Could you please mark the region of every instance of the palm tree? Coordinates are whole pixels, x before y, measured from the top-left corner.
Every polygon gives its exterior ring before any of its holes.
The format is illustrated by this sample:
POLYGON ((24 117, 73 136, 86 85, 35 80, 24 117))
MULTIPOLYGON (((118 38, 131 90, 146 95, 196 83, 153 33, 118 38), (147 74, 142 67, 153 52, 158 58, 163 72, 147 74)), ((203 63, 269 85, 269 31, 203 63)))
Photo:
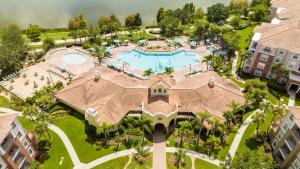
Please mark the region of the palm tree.
POLYGON ((48 123, 47 123, 43 121, 39 121, 39 122, 35 124, 33 129, 34 133, 36 133, 39 137, 39 138, 43 136, 43 137, 49 141, 51 138, 51 136, 48 129, 48 123), (47 137, 45 137, 45 133, 47 133, 47 137))
POLYGON ((145 149, 139 148, 135 149, 137 150, 137 152, 134 157, 134 159, 138 161, 138 163, 142 164, 145 163, 147 156, 148 158, 149 152, 145 149))
POLYGON ((239 70, 241 68, 243 68, 246 60, 246 58, 247 60, 250 56, 249 52, 246 50, 240 50, 239 53, 240 58, 241 58, 242 62, 239 66, 238 64, 239 67, 236 69, 239 70))
POLYGON ((150 69, 146 69, 144 72, 144 75, 142 76, 149 76, 153 74, 155 72, 151 69, 153 68, 148 68, 150 69))
POLYGON ((23 109, 23 115, 25 118, 29 118, 30 120, 35 122, 34 116, 35 117, 37 115, 37 111, 36 110, 32 105, 28 104, 29 105, 25 105, 25 107, 23 109))
POLYGON ((115 134, 114 141, 116 151, 117 150, 118 150, 120 145, 123 141, 123 135, 121 134, 117 131, 115 134))
POLYGON ((197 133, 196 140, 196 146, 198 150, 199 139, 200 140, 201 133, 204 127, 204 122, 206 122, 210 117, 210 113, 206 110, 202 112, 198 112, 196 115, 196 122, 198 127, 199 125, 198 135, 197 133))
POLYGON ((165 73, 169 75, 173 73, 174 71, 173 67, 165 67, 165 73))
POLYGON ((225 123, 228 129, 231 129, 231 125, 236 119, 236 118, 235 114, 231 111, 225 111, 223 115, 226 120, 225 119, 225 123))
POLYGON ((207 67, 206 71, 210 70, 209 69, 210 64, 212 61, 214 56, 213 55, 209 55, 205 57, 204 58, 202 61, 202 63, 206 63, 207 67))
POLYGON ((150 133, 152 132, 151 127, 152 129, 151 125, 152 127, 151 122, 151 120, 142 115, 137 121, 137 124, 139 128, 142 132, 142 140, 141 147, 143 146, 145 137, 145 133, 148 132, 146 133, 150 133))
POLYGON ((111 127, 111 125, 106 122, 104 122, 101 127, 98 127, 97 129, 97 133, 98 135, 103 134, 104 134, 105 142, 104 141, 105 146, 109 145, 106 143, 108 143, 109 135, 110 130, 109 130, 111 127))
POLYGON ((134 124, 136 123, 134 118, 129 116, 127 116, 127 117, 123 119, 122 124, 123 125, 125 129, 125 133, 128 135, 127 138, 127 139, 128 144, 131 140, 131 135, 135 130, 134 124))
POLYGON ((290 70, 288 68, 284 67, 283 63, 281 62, 273 64, 271 66, 271 75, 275 74, 273 75, 275 75, 278 80, 277 79, 276 83, 274 83, 273 87, 274 89, 279 82, 280 78, 277 78, 278 77, 286 77, 288 74, 290 70))
POLYGON ((186 152, 185 151, 180 149, 180 151, 179 149, 176 153, 175 151, 176 162, 175 160, 175 165, 177 169, 181 166, 183 166, 185 164, 184 160, 186 156, 186 152))
POLYGON ((182 121, 180 122, 179 123, 179 128, 177 132, 177 134, 180 138, 180 147, 182 147, 183 141, 183 139, 189 135, 191 130, 192 130, 192 125, 190 121, 182 121))
POLYGON ((256 125, 256 134, 258 135, 260 125, 263 123, 265 123, 266 119, 266 116, 264 112, 257 112, 253 117, 253 121, 256 125))
POLYGON ((209 153, 208 151, 209 157, 211 153, 218 144, 220 144, 220 139, 214 135, 210 135, 207 140, 206 142, 210 145, 209 148, 209 153))

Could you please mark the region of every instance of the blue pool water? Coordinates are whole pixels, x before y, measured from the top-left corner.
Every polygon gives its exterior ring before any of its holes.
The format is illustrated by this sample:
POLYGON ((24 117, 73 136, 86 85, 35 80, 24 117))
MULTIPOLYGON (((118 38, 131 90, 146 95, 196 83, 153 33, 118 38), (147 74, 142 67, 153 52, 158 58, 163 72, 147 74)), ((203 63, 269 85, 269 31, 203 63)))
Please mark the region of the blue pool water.
POLYGON ((150 68, 156 73, 163 73, 165 69, 165 67, 173 67, 174 70, 185 68, 186 66, 198 64, 199 62, 199 56, 197 53, 193 52, 188 52, 183 50, 172 53, 147 53, 137 50, 133 50, 129 52, 122 52, 118 55, 118 59, 122 62, 126 62, 127 63, 132 67, 136 69, 142 70, 146 70, 150 68))
POLYGON ((76 53, 67 53, 69 54, 65 54, 63 57, 63 60, 68 64, 81 64, 85 62, 86 62, 87 58, 84 56, 80 54, 76 53))

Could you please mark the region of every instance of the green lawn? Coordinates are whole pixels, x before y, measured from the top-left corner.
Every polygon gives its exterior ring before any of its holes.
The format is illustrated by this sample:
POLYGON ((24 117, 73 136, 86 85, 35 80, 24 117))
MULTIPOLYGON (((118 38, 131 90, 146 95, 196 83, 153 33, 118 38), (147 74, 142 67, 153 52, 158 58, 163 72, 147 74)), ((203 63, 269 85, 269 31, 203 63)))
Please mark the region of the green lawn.
POLYGON ((152 157, 153 157, 152 153, 150 153, 146 160, 147 161, 143 164, 142 165, 137 162, 136 160, 132 159, 132 161, 127 168, 128 169, 152 169, 152 159, 153 161, 152 157))
POLYGON ((233 141, 236 135, 236 131, 237 133, 238 128, 234 128, 236 129, 232 129, 232 130, 227 137, 227 139, 225 145, 221 146, 221 149, 219 150, 215 156, 218 158, 216 159, 222 160, 227 156, 228 152, 233 141))
POLYGON ((0 107, 3 107, 8 108, 9 106, 9 101, 6 97, 2 96, 0 96, 0 107))
MULTIPOLYGON (((61 118, 54 121, 54 124, 64 131, 66 135, 67 135, 75 149, 78 155, 80 160, 85 163, 91 162, 92 161, 100 157, 113 153, 113 152, 123 150, 127 148, 123 145, 120 145, 119 150, 114 150, 114 148, 113 147, 105 148, 102 146, 102 142, 98 140, 100 139, 94 133, 88 132, 84 122, 80 119, 70 115, 61 118)), ((134 140, 136 144, 131 146, 132 147, 137 147, 140 140, 140 137, 136 136, 136 137, 132 136, 132 140, 134 140)), ((148 141, 145 144, 146 146, 151 145, 148 141)))
MULTIPOLYGON (((61 140, 54 132, 50 131, 51 139, 51 143, 52 141, 51 147, 48 153, 49 157, 44 163, 43 166, 46 169, 60 169, 62 168, 69 169, 73 168, 73 164, 67 151, 62 141, 61 140), (62 161, 61 165, 59 165, 61 159, 62 161)), ((25 130, 30 131, 33 129, 33 122, 32 122, 27 119, 23 117, 18 117, 19 120, 23 126, 25 130)))
MULTIPOLYGON (((236 30, 237 33, 240 37, 239 47, 241 50, 245 50, 249 45, 251 38, 252 33, 253 35, 253 29, 254 29, 256 25, 251 25, 253 26, 250 26, 244 29, 240 30, 236 30)), ((238 67, 240 66, 242 62, 242 58, 238 56, 237 68, 238 67)))
MULTIPOLYGON (((175 155, 172 153, 167 153, 167 168, 170 169, 177 169, 177 168, 174 164, 172 160, 175 160, 175 155)), ((179 169, 191 169, 192 163, 191 159, 190 157, 186 155, 185 160, 184 158, 185 164, 185 166, 183 167, 179 167, 179 169)))
POLYGON ((124 167, 127 163, 129 159, 129 157, 127 156, 122 156, 124 157, 120 157, 106 162, 100 165, 93 168, 91 169, 124 169, 124 167))
POLYGON ((128 39, 132 41, 132 42, 136 42, 140 39, 143 38, 147 39, 151 39, 156 38, 155 36, 147 34, 144 30, 144 32, 138 33, 132 33, 132 35, 127 35, 129 34, 123 35, 125 34, 119 35, 118 39, 120 39, 122 41, 126 39, 128 39))
MULTIPOLYGON (((245 152, 248 150, 255 150, 259 149, 263 150, 263 145, 255 140, 253 136, 256 134, 256 124, 252 123, 251 123, 246 130, 242 138, 238 148, 237 153, 240 153, 245 152)), ((266 132, 271 123, 272 117, 272 115, 268 113, 266 113, 266 122, 260 126, 260 131, 266 132)))
POLYGON ((196 159, 195 162, 195 169, 219 169, 221 168, 213 164, 206 161, 200 159, 196 159))
MULTIPOLYGON (((44 41, 47 37, 50 38, 54 39, 55 40, 60 40, 64 38, 66 39, 71 38, 73 38, 69 36, 69 32, 65 31, 67 32, 51 32, 47 33, 47 32, 41 34, 40 39, 40 41, 44 41)), ((27 42, 31 42, 29 38, 28 38, 26 34, 21 35, 23 36, 23 37, 26 41, 27 42)))

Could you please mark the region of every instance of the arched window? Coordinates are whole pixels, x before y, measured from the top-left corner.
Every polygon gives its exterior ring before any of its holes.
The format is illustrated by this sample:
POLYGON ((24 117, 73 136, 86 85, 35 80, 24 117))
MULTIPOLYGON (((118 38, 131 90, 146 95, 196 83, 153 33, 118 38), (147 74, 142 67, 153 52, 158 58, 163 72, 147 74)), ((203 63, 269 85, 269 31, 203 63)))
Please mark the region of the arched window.
POLYGON ((160 87, 158 90, 159 93, 162 93, 162 89, 160 87))
POLYGON ((154 93, 156 93, 156 89, 154 89, 154 93))
POLYGON ((166 93, 166 89, 164 89, 164 93, 166 93))

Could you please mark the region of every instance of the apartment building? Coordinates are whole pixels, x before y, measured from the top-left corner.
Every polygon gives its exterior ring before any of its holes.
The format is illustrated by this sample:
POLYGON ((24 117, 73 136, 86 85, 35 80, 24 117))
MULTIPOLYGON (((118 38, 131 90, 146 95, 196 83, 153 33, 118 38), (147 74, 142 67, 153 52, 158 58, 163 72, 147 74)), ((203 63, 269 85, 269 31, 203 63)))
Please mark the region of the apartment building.
POLYGON ((25 169, 29 168, 31 163, 35 156, 35 151, 34 147, 35 143, 35 137, 30 133, 26 133, 17 119, 17 114, 7 113, 0 113, 0 169, 25 169))
POLYGON ((272 0, 270 10, 270 23, 263 23, 259 26, 255 28, 254 33, 248 50, 250 54, 249 58, 245 60, 245 64, 243 68, 243 72, 249 73, 255 76, 260 77, 271 79, 271 78, 279 80, 280 83, 285 85, 286 90, 292 90, 298 93, 300 90, 300 20, 300 5, 299 0, 272 0), (276 75, 271 73, 271 68, 272 64, 281 62, 284 66, 290 70, 289 75, 286 77, 279 74, 276 75))
POLYGON ((273 154, 276 161, 280 164, 281 168, 286 169, 300 169, 300 108, 295 108, 291 107, 290 112, 286 114, 279 125, 275 127, 274 126, 272 131, 271 129, 270 135, 271 145, 273 149, 273 154))

